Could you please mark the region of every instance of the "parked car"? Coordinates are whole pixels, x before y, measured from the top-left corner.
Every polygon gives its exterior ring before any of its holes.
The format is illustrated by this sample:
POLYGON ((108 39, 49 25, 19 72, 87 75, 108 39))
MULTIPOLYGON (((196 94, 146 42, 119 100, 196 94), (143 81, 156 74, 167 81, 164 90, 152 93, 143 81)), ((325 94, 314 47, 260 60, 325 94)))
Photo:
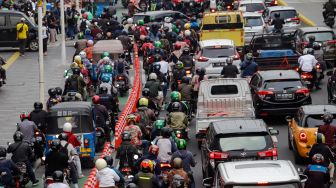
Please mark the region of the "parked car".
POLYGON ((295 114, 298 109, 303 105, 311 104, 311 100, 310 91, 306 87, 302 81, 300 75, 296 71, 292 70, 272 70, 268 71, 259 71, 253 75, 251 79, 250 84, 253 100, 255 111, 257 117, 262 117, 284 115, 291 115, 295 114))
POLYGON ((246 12, 242 14, 245 22, 244 26, 245 34, 245 44, 249 44, 255 34, 263 34, 265 33, 266 25, 262 16, 260 15, 262 14, 251 12, 246 12))
POLYGON ((195 67, 198 68, 205 68, 206 70, 207 75, 215 77, 220 75, 221 71, 223 67, 226 63, 226 59, 231 56, 234 60, 233 64, 237 66, 241 63, 240 56, 235 46, 233 41, 228 39, 212 39, 210 40, 204 40, 199 42, 199 46, 200 50, 199 51, 195 56, 195 67))
POLYGON ((211 177, 215 174, 217 165, 222 162, 234 161, 257 160, 264 159, 273 160, 277 160, 278 156, 277 148, 272 139, 271 135, 277 135, 278 131, 271 128, 268 128, 264 121, 259 119, 230 118, 232 119, 223 119, 223 120, 210 123, 210 124, 202 143, 201 150, 202 167, 203 177, 211 177))
POLYGON ((20 22, 21 18, 25 18, 26 22, 24 22, 28 25, 29 29, 29 36, 27 40, 27 48, 32 51, 38 51, 38 42, 37 38, 38 34, 38 29, 37 27, 32 20, 23 13, 18 11, 4 10, 0 10, 0 32, 1 30, 0 39, 0 47, 19 47, 19 43, 17 39, 17 31, 16 24, 20 22))
POLYGON ((161 10, 159 11, 151 11, 138 13, 134 14, 133 19, 134 23, 136 23, 140 20, 144 20, 144 22, 146 25, 150 25, 156 23, 163 23, 165 17, 171 17, 175 19, 173 20, 180 19, 185 20, 189 20, 189 18, 184 14, 178 11, 166 10, 161 10))
POLYGON ((295 161, 295 163, 301 163, 307 160, 309 156, 309 152, 312 146, 316 141, 316 133, 319 126, 324 125, 323 119, 322 117, 325 112, 328 112, 334 115, 334 119, 333 120, 332 125, 336 125, 336 119, 335 121, 336 113, 336 105, 304 105, 298 109, 297 113, 293 116, 287 116, 286 119, 288 122, 288 146, 290 150, 293 150, 295 161))
POLYGON ((280 14, 280 18, 284 19, 285 23, 283 26, 283 32, 286 33, 294 32, 295 30, 301 26, 301 23, 296 10, 295 9, 295 8, 287 6, 274 6, 270 7, 267 7, 263 14, 264 19, 267 24, 267 31, 271 33, 273 30, 274 26, 270 24, 275 17, 275 14, 278 13, 280 14))
POLYGON ((245 12, 254 12, 262 14, 266 8, 264 1, 265 0, 241 0, 239 3, 238 11, 239 10, 245 12))

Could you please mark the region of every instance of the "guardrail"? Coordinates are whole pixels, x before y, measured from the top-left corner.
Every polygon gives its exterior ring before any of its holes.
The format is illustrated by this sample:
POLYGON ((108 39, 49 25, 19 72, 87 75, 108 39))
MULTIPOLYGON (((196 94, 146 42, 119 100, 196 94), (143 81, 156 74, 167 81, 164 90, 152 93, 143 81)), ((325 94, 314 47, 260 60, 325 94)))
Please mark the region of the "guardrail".
MULTIPOLYGON (((140 97, 141 87, 141 86, 140 63, 138 55, 138 49, 136 44, 134 44, 134 65, 135 75, 132 90, 127 103, 126 104, 123 110, 118 119, 118 123, 116 124, 115 131, 114 140, 112 143, 108 142, 105 144, 104 149, 100 158, 102 158, 106 155, 111 155, 114 150, 111 148, 117 149, 121 143, 121 134, 123 131, 126 124, 126 118, 128 114, 135 112, 136 108, 136 103, 139 97, 140 97)), ((84 185, 84 188, 97 188, 100 186, 99 185, 96 179, 96 175, 97 171, 96 168, 93 168, 90 173, 87 180, 84 185)))

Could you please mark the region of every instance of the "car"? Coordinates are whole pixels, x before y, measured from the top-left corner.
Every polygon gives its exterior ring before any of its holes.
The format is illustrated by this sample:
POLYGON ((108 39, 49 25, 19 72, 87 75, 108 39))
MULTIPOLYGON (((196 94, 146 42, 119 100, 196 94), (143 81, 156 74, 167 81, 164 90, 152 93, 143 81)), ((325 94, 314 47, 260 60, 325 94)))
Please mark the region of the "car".
POLYGON ((264 0, 243 0, 239 2, 239 5, 238 10, 245 12, 254 12, 262 14, 266 8, 265 3, 264 5, 264 0))
POLYGON ((138 13, 134 14, 133 19, 134 23, 136 23, 140 20, 144 20, 144 22, 146 25, 150 25, 156 23, 163 23, 165 17, 171 17, 175 19, 189 20, 189 18, 184 14, 178 11, 166 10, 162 10, 158 11, 151 11, 138 13))
POLYGON ((273 30, 274 26, 270 24, 275 17, 275 14, 278 13, 280 14, 280 18, 284 19, 285 23, 283 26, 283 32, 285 33, 289 33, 293 32, 298 28, 301 26, 301 22, 298 16, 298 14, 295 8, 288 6, 274 6, 270 7, 267 7, 263 14, 264 19, 267 24, 267 32, 271 33, 273 30))
POLYGON ((288 121, 288 146, 290 150, 293 150, 295 161, 295 163, 301 163, 307 160, 309 156, 309 152, 312 146, 316 141, 316 134, 317 130, 320 125, 324 125, 323 119, 322 117, 325 112, 328 112, 334 115, 334 119, 333 120, 332 125, 336 125, 336 105, 305 105, 300 107, 294 116, 286 116, 286 120, 288 121))
POLYGON ((301 79, 299 73, 294 70, 269 70, 267 71, 259 71, 253 75, 251 79, 250 84, 252 95, 255 111, 256 116, 264 118, 270 116, 291 115, 295 114, 298 109, 303 105, 311 104, 312 100, 308 88, 304 84, 301 79))
POLYGON ((264 188, 264 187, 271 188, 303 188, 302 183, 308 180, 307 175, 300 174, 297 172, 293 164, 288 160, 279 160, 275 161, 265 160, 260 160, 258 161, 246 161, 232 162, 222 163, 218 165, 218 168, 214 177, 204 179, 203 182, 204 187, 225 188, 238 188, 251 187, 255 188, 259 187, 264 188))
POLYGON ((28 26, 29 30, 29 36, 26 43, 28 49, 32 51, 38 51, 38 42, 37 38, 38 34, 38 29, 37 27, 32 20, 23 13, 18 11, 6 10, 0 10, 0 29, 1 33, 0 38, 0 47, 19 47, 19 43, 17 39, 16 40, 17 36, 16 25, 20 22, 21 18, 25 18, 25 22, 28 26))
POLYGON ((267 7, 270 6, 277 6, 278 4, 278 0, 264 0, 264 2, 267 7))
POLYGON ((228 118, 223 120, 210 123, 209 127, 207 130, 201 146, 201 156, 203 177, 212 177, 216 171, 217 165, 222 162, 249 160, 277 160, 278 156, 278 152, 272 135, 277 135, 278 131, 268 127, 262 119, 240 118, 228 118))
POLYGON ((234 44, 233 40, 225 39, 211 39, 209 40, 204 40, 199 42, 199 50, 197 54, 196 52, 195 59, 195 67, 198 68, 205 68, 206 70, 206 74, 210 77, 216 77, 220 76, 221 71, 223 67, 226 63, 226 59, 231 56, 234 60, 233 64, 239 67, 240 62, 241 64, 240 56, 234 44))
POLYGON ((245 21, 244 29, 245 33, 245 44, 249 44, 255 34, 264 34, 265 32, 266 25, 263 18, 260 14, 251 12, 246 12, 242 14, 245 21))

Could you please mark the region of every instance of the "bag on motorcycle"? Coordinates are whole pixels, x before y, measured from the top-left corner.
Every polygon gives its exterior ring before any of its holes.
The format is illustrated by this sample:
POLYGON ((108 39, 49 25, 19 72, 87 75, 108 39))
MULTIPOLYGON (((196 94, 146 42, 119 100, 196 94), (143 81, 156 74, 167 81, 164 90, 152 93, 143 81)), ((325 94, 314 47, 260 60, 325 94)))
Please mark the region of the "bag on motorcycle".
POLYGON ((61 151, 59 152, 66 154, 64 155, 68 156, 68 148, 67 150, 69 143, 66 143, 63 147, 62 145, 59 151, 61 151))
POLYGON ((125 68, 124 62, 121 60, 119 59, 116 61, 117 65, 117 70, 119 74, 123 73, 125 68))
POLYGON ((9 165, 8 163, 12 162, 8 160, 3 160, 1 161, 0 162, 0 166, 1 182, 0 184, 3 185, 12 185, 13 183, 13 177, 11 171, 8 167, 9 165))
POLYGON ((70 91, 78 92, 80 88, 79 87, 79 81, 77 75, 76 77, 73 75, 66 80, 67 90, 70 91))

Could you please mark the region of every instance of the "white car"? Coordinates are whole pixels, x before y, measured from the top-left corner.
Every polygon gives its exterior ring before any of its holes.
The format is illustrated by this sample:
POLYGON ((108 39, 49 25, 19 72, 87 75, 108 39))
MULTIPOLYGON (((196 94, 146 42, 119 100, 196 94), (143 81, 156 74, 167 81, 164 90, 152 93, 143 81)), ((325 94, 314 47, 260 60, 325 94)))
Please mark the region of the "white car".
POLYGON ((283 26, 283 33, 288 33, 296 31, 296 29, 300 27, 301 25, 300 19, 299 19, 297 11, 296 12, 295 8, 287 6, 271 6, 273 7, 269 7, 264 11, 263 15, 264 19, 267 24, 267 32, 271 33, 273 30, 274 26, 270 24, 273 22, 271 21, 275 18, 275 14, 278 13, 280 14, 280 18, 282 18, 285 22, 285 24, 283 26))
POLYGON ((200 48, 199 52, 195 55, 195 67, 198 68, 205 68, 206 70, 206 74, 210 77, 219 77, 223 67, 226 63, 226 61, 228 57, 232 57, 234 60, 233 64, 237 66, 239 69, 239 65, 241 62, 239 53, 238 53, 233 41, 228 39, 211 39, 213 40, 208 40, 200 41, 199 44, 200 48))
POLYGON ((266 8, 264 1, 265 0, 243 0, 239 2, 239 5, 238 10, 242 11, 243 12, 256 12, 262 14, 263 12, 266 8))
POLYGON ((245 44, 249 44, 255 34, 264 34, 266 29, 266 25, 263 18, 259 13, 249 12, 245 12, 244 14, 243 12, 244 22, 245 40, 245 44))

